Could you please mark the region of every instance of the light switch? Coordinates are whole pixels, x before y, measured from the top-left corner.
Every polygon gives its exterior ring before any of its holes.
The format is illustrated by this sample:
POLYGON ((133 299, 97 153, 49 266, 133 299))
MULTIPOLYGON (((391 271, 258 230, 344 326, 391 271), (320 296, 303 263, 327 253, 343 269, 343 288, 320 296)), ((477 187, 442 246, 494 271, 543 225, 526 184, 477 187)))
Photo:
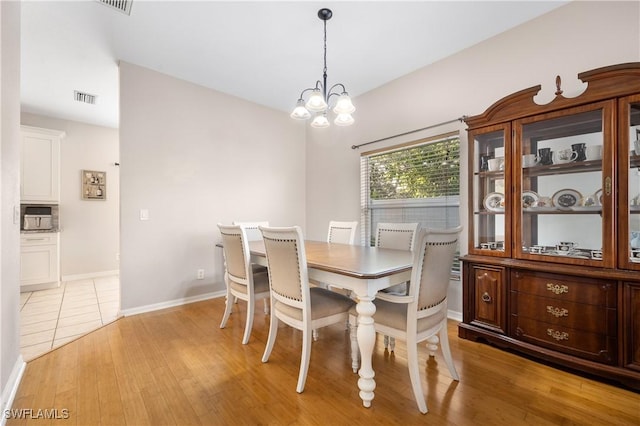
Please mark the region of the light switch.
POLYGON ((147 209, 141 209, 140 212, 140 219, 141 221, 145 221, 149 220, 149 210, 147 209))

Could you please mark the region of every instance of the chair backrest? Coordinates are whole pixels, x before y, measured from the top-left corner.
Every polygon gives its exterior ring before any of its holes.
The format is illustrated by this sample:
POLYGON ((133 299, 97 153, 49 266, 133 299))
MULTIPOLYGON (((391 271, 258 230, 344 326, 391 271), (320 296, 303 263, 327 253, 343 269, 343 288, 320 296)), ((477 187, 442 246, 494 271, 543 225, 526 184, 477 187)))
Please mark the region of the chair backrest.
POLYGON ((413 250, 416 234, 420 223, 378 223, 376 231, 375 247, 403 250, 413 250))
POLYGON ((223 250, 227 272, 230 279, 241 284, 247 285, 250 275, 250 254, 246 232, 243 226, 237 225, 226 225, 218 224, 222 239, 223 250))
POLYGON ((451 274, 451 269, 458 245, 458 240, 462 227, 458 227, 449 229, 422 229, 418 234, 414 251, 414 256, 411 283, 409 290, 409 296, 413 296, 417 302, 417 310, 419 311, 434 307, 446 301, 451 274))
POLYGON ((268 221, 246 222, 238 222, 234 221, 232 225, 242 225, 246 232, 246 237, 248 241, 259 241, 262 239, 262 235, 259 229, 258 230, 259 226, 263 226, 268 227, 269 223, 268 221))
POLYGON ((357 221, 352 222, 330 221, 329 224, 327 239, 327 242, 331 243, 354 244, 356 235, 356 230, 358 223, 357 221))
POLYGON ((271 293, 272 297, 285 304, 301 309, 308 314, 309 292, 309 287, 307 263, 303 236, 301 228, 297 226, 277 228, 260 226, 259 228, 262 233, 266 253, 271 293))

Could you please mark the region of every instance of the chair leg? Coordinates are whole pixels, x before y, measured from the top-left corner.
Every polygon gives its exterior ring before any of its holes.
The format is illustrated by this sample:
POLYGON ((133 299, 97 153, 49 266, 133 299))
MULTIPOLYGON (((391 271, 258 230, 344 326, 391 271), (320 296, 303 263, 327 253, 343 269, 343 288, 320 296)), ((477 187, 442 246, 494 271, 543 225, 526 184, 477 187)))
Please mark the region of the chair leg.
POLYGON ((317 341, 318 339, 318 333, 317 329, 313 329, 312 332, 313 341, 317 341))
POLYGON ((446 319, 443 326, 440 331, 440 338, 442 353, 446 364, 453 379, 459 382, 459 376, 453 362, 448 339, 446 319))
POLYGON ((420 412, 424 414, 428 412, 422 389, 419 369, 417 345, 415 341, 411 342, 407 341, 407 360, 411 382, 415 399, 420 412))
POLYGON ((393 352, 395 348, 395 338, 385 335, 384 338, 384 348, 390 350, 388 351, 393 352))
POLYGON ((276 339, 278 328, 278 317, 273 313, 270 317, 270 323, 268 340, 265 349, 262 359, 262 363, 266 363, 268 360, 272 351, 276 339))
POLYGON ((354 373, 357 373, 359 368, 359 347, 357 341, 357 317, 353 316, 349 316, 349 321, 350 335, 351 347, 352 369, 354 373))
POLYGON ((225 304, 225 309, 222 320, 220 326, 220 328, 225 328, 227 322, 230 316, 232 309, 232 303, 233 305, 232 299, 233 297, 230 292, 227 292, 225 304))
POLYGON ((244 334, 242 344, 246 344, 249 342, 254 316, 255 304, 255 300, 251 297, 247 302, 247 315, 244 334))
POLYGON ((426 346, 429 351, 429 355, 432 357, 435 356, 435 353, 438 349, 438 345, 440 342, 438 335, 434 335, 427 338, 427 342, 426 346))
POLYGON ((268 298, 264 298, 263 300, 264 304, 264 314, 267 315, 269 314, 270 309, 269 304, 269 300, 268 298))
POLYGON ((311 349, 311 340, 310 335, 311 330, 307 329, 303 331, 303 339, 301 359, 300 368, 296 391, 299 393, 302 393, 304 389, 309 365, 311 349))

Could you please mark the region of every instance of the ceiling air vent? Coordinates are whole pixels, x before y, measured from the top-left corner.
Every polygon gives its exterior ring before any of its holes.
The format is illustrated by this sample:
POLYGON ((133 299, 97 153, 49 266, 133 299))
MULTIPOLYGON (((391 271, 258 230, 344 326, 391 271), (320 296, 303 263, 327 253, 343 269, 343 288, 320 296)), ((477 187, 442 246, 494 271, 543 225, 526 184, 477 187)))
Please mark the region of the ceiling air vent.
POLYGON ((109 7, 119 11, 128 15, 130 15, 131 7, 133 0, 95 0, 109 7))
POLYGON ((74 91, 74 99, 79 102, 82 102, 90 104, 95 104, 97 96, 95 95, 90 94, 78 91, 74 91))

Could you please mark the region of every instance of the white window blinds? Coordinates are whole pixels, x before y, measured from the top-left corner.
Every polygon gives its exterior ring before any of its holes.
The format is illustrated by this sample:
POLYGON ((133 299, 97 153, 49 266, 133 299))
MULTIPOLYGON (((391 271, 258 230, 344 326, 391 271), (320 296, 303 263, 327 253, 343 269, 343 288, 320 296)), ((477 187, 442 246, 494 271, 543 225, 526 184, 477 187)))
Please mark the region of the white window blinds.
MULTIPOLYGON (((414 142, 410 144, 362 154, 361 161, 361 210, 362 236, 364 241, 373 244, 372 232, 379 222, 419 222, 421 227, 440 228, 451 228, 459 225, 460 187, 460 141, 458 132, 439 136, 414 142)), ((459 277, 459 263, 456 255, 454 271, 459 277)))

